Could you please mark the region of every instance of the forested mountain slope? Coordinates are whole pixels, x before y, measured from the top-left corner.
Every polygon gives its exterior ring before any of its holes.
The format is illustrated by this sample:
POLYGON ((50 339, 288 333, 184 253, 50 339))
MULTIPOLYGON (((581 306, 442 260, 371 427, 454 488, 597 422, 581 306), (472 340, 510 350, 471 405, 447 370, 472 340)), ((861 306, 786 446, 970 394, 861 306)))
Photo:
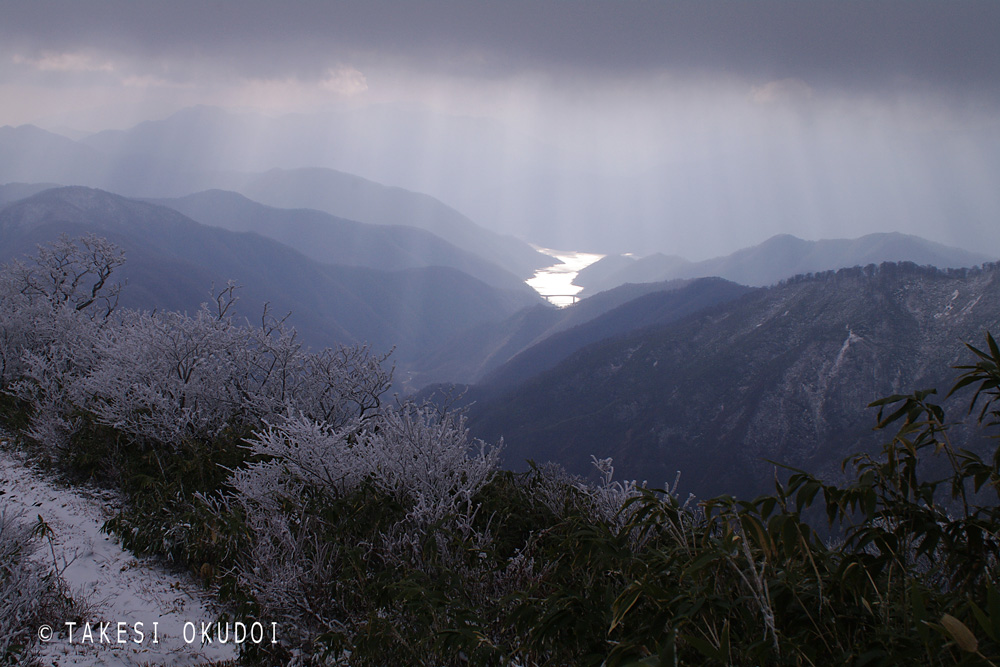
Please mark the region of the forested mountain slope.
POLYGON ((552 369, 495 396, 482 398, 471 406, 470 427, 479 438, 505 438, 507 466, 524 467, 524 459, 559 461, 572 472, 588 474, 592 455, 614 457, 618 474, 661 485, 682 471, 682 490, 704 495, 723 492, 749 495, 768 490, 775 469, 768 460, 836 476, 841 459, 859 446, 873 446, 883 435, 871 433, 876 419, 866 404, 885 395, 933 386, 946 390, 955 374, 948 368, 964 359, 962 341, 977 343, 1000 322, 1000 270, 997 265, 946 271, 904 263, 853 268, 795 279, 698 313, 677 323, 645 329, 582 349, 552 369))
POLYGON ((623 335, 635 330, 657 325, 665 325, 712 306, 735 299, 752 289, 718 278, 704 278, 691 281, 675 281, 681 284, 672 289, 657 291, 638 297, 587 322, 554 334, 516 355, 509 361, 484 377, 480 384, 493 392, 515 386, 552 367, 582 348, 600 341, 623 335))
POLYGON ((540 305, 518 312, 500 322, 478 325, 470 330, 457 332, 429 350, 419 363, 424 373, 416 384, 422 386, 439 383, 463 383, 478 382, 537 345, 549 351, 531 358, 525 370, 530 374, 538 373, 583 346, 606 337, 655 322, 662 324, 748 289, 728 283, 733 289, 730 295, 723 286, 714 297, 709 290, 699 295, 699 288, 688 289, 693 281, 676 280, 656 283, 628 284, 589 297, 564 308, 540 305), (641 305, 636 299, 656 293, 666 302, 661 304, 655 300, 641 305), (588 327, 574 334, 559 335, 584 325, 588 327), (621 308, 631 302, 636 302, 632 308, 621 308), (545 364, 536 368, 531 367, 536 363, 545 364), (611 315, 619 307, 621 312, 611 315), (676 291, 675 296, 665 296, 676 291))

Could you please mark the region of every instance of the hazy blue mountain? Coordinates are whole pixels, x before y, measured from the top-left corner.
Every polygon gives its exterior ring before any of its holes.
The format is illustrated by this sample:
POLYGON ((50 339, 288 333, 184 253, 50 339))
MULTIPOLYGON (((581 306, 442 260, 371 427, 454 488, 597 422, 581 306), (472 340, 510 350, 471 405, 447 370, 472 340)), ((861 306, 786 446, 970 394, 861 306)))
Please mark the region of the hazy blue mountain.
POLYGON ((257 203, 235 192, 212 190, 177 198, 151 201, 174 209, 203 224, 241 232, 254 232, 281 242, 320 262, 393 270, 397 269, 442 266, 455 268, 493 286, 535 294, 519 277, 494 264, 463 250, 432 234, 418 228, 399 225, 373 225, 336 217, 324 212, 308 209, 280 209, 257 203))
POLYGON ((669 289, 652 292, 634 299, 586 322, 552 334, 517 355, 481 379, 481 384, 493 392, 513 387, 551 368, 583 347, 645 327, 668 324, 709 307, 736 299, 752 289, 720 278, 703 278, 672 285, 669 289))
MULTIPOLYGON (((906 263, 854 268, 794 279, 694 314, 676 323, 644 329, 585 347, 551 369, 493 395, 487 386, 470 390, 470 427, 475 435, 489 440, 504 437, 507 465, 523 468, 525 459, 558 461, 574 473, 590 473, 590 455, 614 457, 618 474, 660 485, 671 482, 679 469, 682 473, 681 489, 704 496, 723 492, 751 495, 767 489, 775 471, 767 459, 835 477, 842 459, 860 446, 876 446, 887 434, 873 433, 874 415, 866 404, 881 396, 935 386, 947 390, 956 375, 951 367, 970 357, 961 342, 979 343, 1000 321, 1000 268, 994 263, 981 268, 944 271, 906 263)), ((961 415, 966 406, 963 400, 952 406, 961 415)), ((968 434, 955 433, 956 442, 965 442, 968 434)))
MULTIPOLYGON (((583 325, 647 294, 683 290, 692 281, 679 280, 657 283, 629 284, 596 295, 560 309, 550 305, 539 305, 519 312, 500 322, 480 325, 442 340, 440 345, 430 350, 419 362, 424 374, 415 379, 416 386, 447 382, 458 383, 477 382, 521 353, 564 331, 583 325)), ((623 311, 620 321, 597 328, 621 327, 625 330, 638 326, 633 320, 645 322, 645 318, 658 316, 653 312, 644 312, 641 307, 638 313, 623 311)))
POLYGON ((168 124, 157 122, 143 123, 134 131, 112 131, 89 138, 89 145, 30 126, 0 128, 0 181, 48 182, 95 187, 127 196, 151 198, 178 197, 210 189, 235 190, 256 201, 281 208, 308 208, 320 210, 342 218, 375 224, 414 226, 430 231, 452 244, 496 264, 522 278, 530 277, 536 269, 550 264, 552 260, 519 240, 483 229, 451 207, 428 195, 385 185, 344 172, 327 169, 274 169, 261 173, 215 169, 219 165, 203 160, 203 150, 235 136, 225 130, 227 113, 211 122, 168 124))
POLYGON ((458 212, 430 196, 379 184, 357 176, 329 169, 302 168, 289 170, 273 169, 263 173, 245 176, 233 174, 220 179, 226 189, 238 191, 253 200, 281 208, 308 208, 324 211, 337 216, 366 223, 414 226, 429 231, 457 246, 507 269, 524 278, 530 277, 536 269, 552 264, 551 258, 536 251, 523 241, 483 229, 458 212))
POLYGON ((13 128, 6 126, 0 129, 0 182, 9 181, 28 183, 53 183, 77 185, 99 188, 130 196, 176 196, 206 189, 206 184, 218 179, 222 175, 201 170, 186 170, 147 155, 125 154, 115 155, 30 125, 13 128))
MULTIPOLYGON (((637 261, 633 255, 624 255, 608 254, 596 262, 591 264, 580 271, 573 282, 578 285, 587 288, 591 286, 597 286, 612 283, 617 272, 633 268, 637 261)), ((661 267, 657 265, 655 270, 657 274, 666 273, 668 269, 672 269, 675 267, 661 267)), ((640 280, 626 281, 631 283, 648 282, 658 282, 654 279, 644 281, 640 280)), ((644 259, 654 257, 666 257, 659 252, 644 259)), ((687 263, 682 257, 677 259, 682 262, 687 263)))
POLYGON ((424 107, 395 104, 377 104, 360 108, 314 113, 267 116, 252 112, 240 112, 202 105, 185 108, 165 118, 143 122, 127 130, 102 131, 84 138, 82 143, 107 152, 154 155, 173 161, 186 161, 202 168, 223 171, 241 170, 260 171, 272 167, 290 168, 319 166, 358 173, 381 182, 389 182, 416 189, 435 183, 435 174, 428 174, 427 158, 432 149, 441 158, 435 166, 453 176, 463 167, 489 168, 481 163, 483 155, 509 152, 512 144, 541 154, 547 148, 531 138, 514 136, 500 123, 492 119, 444 114, 424 107), (423 175, 412 173, 421 154, 424 158, 423 175))
POLYGON ((17 127, 6 126, 0 127, 0 182, 74 182, 80 174, 104 171, 109 167, 102 152, 31 125, 22 125, 17 127))
POLYGON ((431 128, 437 128, 433 149, 458 151, 449 159, 435 162, 450 171, 435 178, 449 182, 481 181, 482 154, 469 154, 469 147, 486 141, 498 151, 507 139, 495 122, 396 109, 385 106, 357 112, 269 117, 251 113, 235 113, 212 107, 187 108, 165 119, 144 122, 128 130, 102 132, 82 140, 86 145, 125 159, 143 156, 181 171, 202 173, 206 179, 202 189, 217 188, 236 190, 254 200, 277 207, 318 209, 339 217, 368 223, 406 225, 428 230, 459 247, 483 257, 525 278, 551 261, 512 237, 493 233, 474 225, 468 218, 433 197, 402 188, 384 186, 370 178, 417 187, 433 184, 421 176, 433 171, 427 164, 431 128), (265 172, 245 178, 241 172, 265 172), (359 168, 369 179, 354 175, 359 168))
POLYGON ((242 285, 240 313, 256 322, 266 301, 279 316, 291 310, 291 321, 311 346, 366 342, 378 351, 397 347, 396 358, 403 366, 429 346, 454 331, 504 317, 537 301, 535 296, 494 288, 454 269, 435 267, 391 271, 323 264, 273 240, 255 234, 234 232, 200 224, 172 209, 82 187, 52 189, 15 202, 0 210, 0 257, 2 261, 34 251, 36 244, 49 241, 64 232, 74 236, 92 231, 124 247, 128 261, 120 274, 129 282, 123 293, 123 306, 193 311, 208 299, 213 283, 218 289, 231 279, 242 285))
POLYGON ((230 171, 264 171, 271 168, 323 167, 354 174, 379 182, 433 195, 466 214, 492 230, 496 218, 517 215, 520 202, 511 202, 512 195, 528 183, 542 181, 538 174, 553 170, 557 151, 534 138, 518 134, 493 119, 448 114, 415 105, 379 104, 317 113, 269 116, 202 106, 184 109, 164 119, 145 122, 125 131, 101 132, 83 140, 88 145, 111 153, 148 155, 199 170, 230 171))
POLYGON ((906 261, 943 268, 972 267, 995 258, 900 233, 876 233, 853 239, 806 241, 787 234, 775 236, 758 245, 725 256, 697 262, 656 254, 634 260, 621 256, 610 256, 581 271, 574 282, 585 288, 585 294, 605 290, 620 284, 709 276, 719 276, 745 285, 766 286, 795 275, 877 263, 906 261))
POLYGON ((0 184, 0 208, 13 202, 59 186, 58 184, 50 183, 14 183, 0 184))
POLYGON ((264 158, 269 151, 259 143, 266 139, 261 133, 270 121, 267 117, 254 113, 235 113, 212 107, 198 106, 184 109, 164 119, 144 121, 126 130, 107 130, 93 134, 79 141, 108 155, 141 155, 155 158, 174 165, 179 168, 203 171, 257 171, 284 164, 264 158))

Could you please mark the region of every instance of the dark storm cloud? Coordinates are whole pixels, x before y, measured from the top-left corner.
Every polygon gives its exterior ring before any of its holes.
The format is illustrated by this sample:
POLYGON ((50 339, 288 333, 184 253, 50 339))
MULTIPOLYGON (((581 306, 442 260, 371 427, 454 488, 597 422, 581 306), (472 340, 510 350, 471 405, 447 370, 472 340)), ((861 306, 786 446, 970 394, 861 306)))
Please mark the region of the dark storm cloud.
POLYGON ((200 1, 147 2, 131 0, 3 2, 0 37, 9 51, 35 52, 91 49, 156 62, 169 70, 171 61, 186 61, 252 76, 320 76, 330 65, 395 65, 482 76, 537 71, 600 71, 615 75, 663 71, 733 75, 763 81, 795 77, 812 83, 872 87, 922 85, 996 92, 1000 87, 1000 4, 994 1, 906 2, 602 2, 582 1, 425 2, 371 1, 347 3, 316 2, 200 1))

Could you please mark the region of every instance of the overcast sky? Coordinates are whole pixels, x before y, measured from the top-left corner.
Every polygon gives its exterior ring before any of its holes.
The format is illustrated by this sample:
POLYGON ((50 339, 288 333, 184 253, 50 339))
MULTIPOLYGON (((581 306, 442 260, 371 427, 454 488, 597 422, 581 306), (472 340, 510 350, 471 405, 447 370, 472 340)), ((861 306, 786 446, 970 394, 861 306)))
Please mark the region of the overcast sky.
POLYGON ((101 104, 100 94, 135 101, 148 97, 164 100, 169 90, 185 99, 222 100, 227 95, 264 106, 278 102, 253 96, 300 85, 302 98, 285 102, 290 107, 331 103, 339 96, 358 96, 379 100, 415 97, 438 103, 474 107, 513 92, 571 94, 574 88, 614 92, 616 86, 668 81, 728 82, 758 88, 777 81, 796 80, 813 89, 836 89, 842 94, 896 95, 903 93, 937 94, 975 104, 996 104, 1000 90, 1000 4, 993 1, 920 2, 837 1, 755 2, 541 1, 302 2, 240 1, 33 0, 4 2, 0 30, 3 89, 24 94, 16 103, 5 96, 2 122, 19 122, 47 112, 52 95, 71 91, 84 103, 101 104))
MULTIPOLYGON (((627 2, 587 0, 363 2, 0 0, 0 124, 34 123, 63 131, 122 128, 199 103, 275 114, 358 108, 377 103, 415 104, 448 114, 487 118, 552 148, 555 172, 608 176, 596 189, 580 174, 552 176, 549 201, 534 187, 508 192, 505 209, 467 193, 484 188, 456 187, 452 172, 395 184, 424 188, 483 222, 526 236, 547 223, 534 240, 551 243, 571 242, 576 220, 598 207, 604 215, 627 208, 600 188, 631 188, 627 217, 637 229, 660 230, 656 250, 670 251, 661 239, 676 238, 676 251, 693 258, 734 249, 785 230, 810 239, 899 229, 1000 254, 997 185, 1000 179, 1000 2, 990 1, 627 2), (915 198, 938 186, 934 201, 915 198)), ((589 222, 581 250, 607 250, 617 235, 589 222)), ((503 156, 518 165, 528 158, 503 156)))

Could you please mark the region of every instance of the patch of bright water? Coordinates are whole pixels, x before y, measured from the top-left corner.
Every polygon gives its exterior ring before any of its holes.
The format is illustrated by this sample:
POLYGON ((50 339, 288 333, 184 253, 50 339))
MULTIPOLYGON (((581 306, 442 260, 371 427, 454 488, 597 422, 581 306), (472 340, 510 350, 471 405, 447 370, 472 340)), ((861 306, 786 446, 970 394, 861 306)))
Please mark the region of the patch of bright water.
POLYGON ((573 281, 581 270, 604 257, 602 254, 562 251, 533 246, 538 251, 554 258, 560 262, 538 270, 533 277, 527 280, 527 284, 556 306, 563 307, 570 305, 576 301, 576 296, 583 288, 573 284, 573 281))

